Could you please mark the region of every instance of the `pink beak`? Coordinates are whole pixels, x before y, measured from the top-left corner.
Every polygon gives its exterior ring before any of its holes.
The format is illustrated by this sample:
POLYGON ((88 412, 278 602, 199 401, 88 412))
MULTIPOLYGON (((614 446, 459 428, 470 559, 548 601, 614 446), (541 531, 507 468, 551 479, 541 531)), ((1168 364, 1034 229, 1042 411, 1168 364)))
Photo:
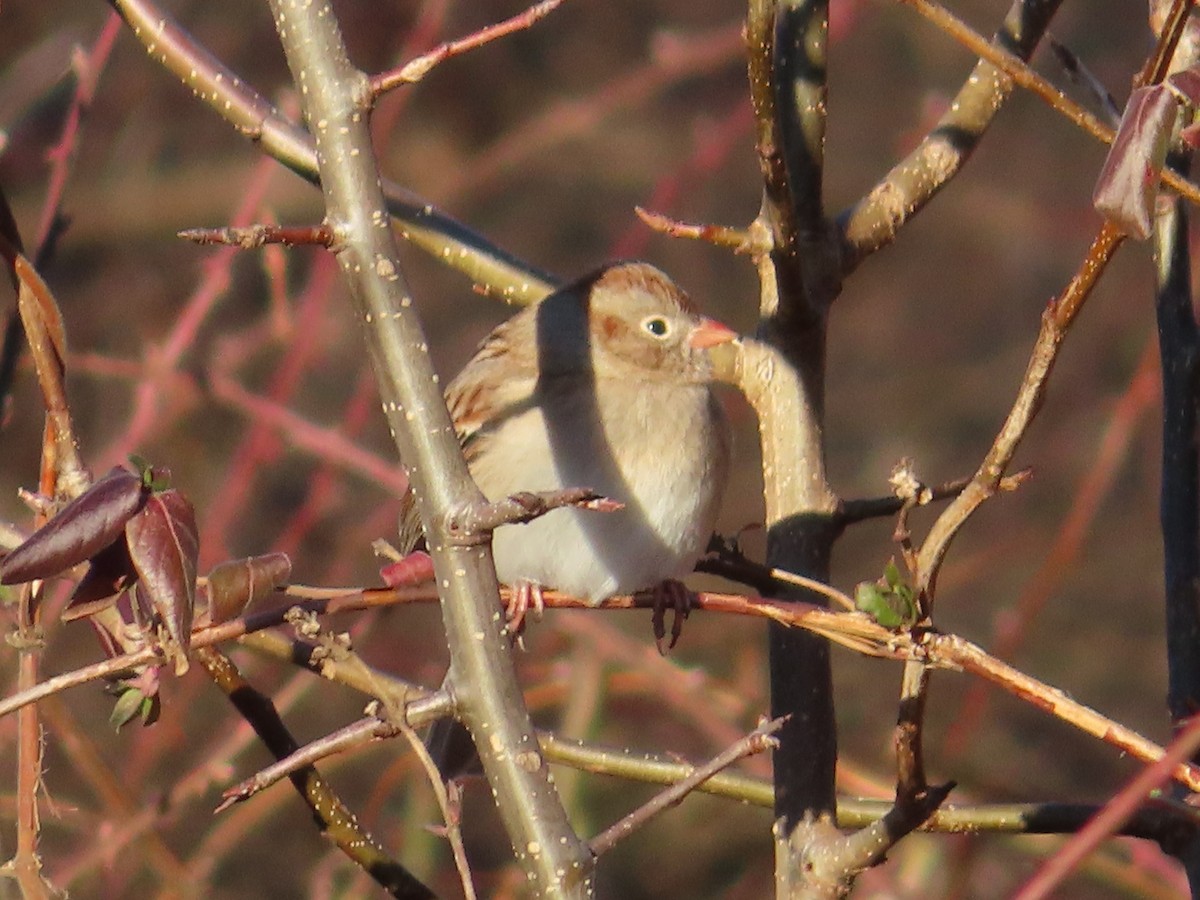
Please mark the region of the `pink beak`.
POLYGON ((720 322, 710 318, 701 317, 699 323, 693 328, 688 337, 689 346, 696 349, 704 349, 733 341, 738 337, 737 333, 720 322))

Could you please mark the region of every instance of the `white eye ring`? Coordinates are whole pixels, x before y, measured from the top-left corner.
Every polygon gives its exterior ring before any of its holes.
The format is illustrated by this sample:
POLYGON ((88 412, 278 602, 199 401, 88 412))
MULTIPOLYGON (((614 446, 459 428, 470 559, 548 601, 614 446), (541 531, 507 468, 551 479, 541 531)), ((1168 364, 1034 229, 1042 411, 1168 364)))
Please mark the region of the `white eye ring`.
POLYGON ((659 339, 664 339, 671 334, 671 326, 669 321, 664 317, 660 315, 651 315, 643 319, 641 323, 641 327, 652 336, 659 339))

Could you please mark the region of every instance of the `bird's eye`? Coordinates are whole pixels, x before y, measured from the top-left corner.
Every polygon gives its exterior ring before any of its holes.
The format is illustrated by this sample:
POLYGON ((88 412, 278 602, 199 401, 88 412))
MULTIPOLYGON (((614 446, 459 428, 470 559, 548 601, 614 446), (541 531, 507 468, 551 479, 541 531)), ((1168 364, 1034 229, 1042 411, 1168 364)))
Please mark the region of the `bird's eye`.
POLYGON ((660 316, 650 316, 643 320, 642 327, 653 336, 660 338, 667 336, 671 330, 668 321, 664 318, 660 316))

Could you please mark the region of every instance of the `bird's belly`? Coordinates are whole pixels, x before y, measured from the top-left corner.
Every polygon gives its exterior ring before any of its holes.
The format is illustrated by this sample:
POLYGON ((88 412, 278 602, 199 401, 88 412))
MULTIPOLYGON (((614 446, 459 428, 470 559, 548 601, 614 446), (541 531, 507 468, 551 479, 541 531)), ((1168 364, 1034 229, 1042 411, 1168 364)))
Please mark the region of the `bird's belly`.
POLYGON ((702 547, 702 540, 694 529, 686 533, 663 532, 626 510, 611 513, 558 509, 528 524, 504 526, 496 531, 493 544, 498 576, 506 584, 525 579, 595 602, 616 594, 630 593, 650 587, 667 578, 681 577, 690 571, 702 547))
POLYGON ((587 452, 555 453, 556 437, 580 434, 548 428, 541 414, 533 414, 497 435, 487 463, 472 468, 482 490, 492 501, 521 490, 546 491, 569 487, 590 487, 626 505, 616 512, 559 508, 527 524, 503 526, 494 534, 493 545, 498 577, 505 583, 527 580, 596 602, 612 595, 646 589, 668 578, 679 578, 691 571, 714 526, 727 450, 724 420, 706 410, 703 427, 686 429, 687 439, 669 429, 634 448, 593 440, 587 452))

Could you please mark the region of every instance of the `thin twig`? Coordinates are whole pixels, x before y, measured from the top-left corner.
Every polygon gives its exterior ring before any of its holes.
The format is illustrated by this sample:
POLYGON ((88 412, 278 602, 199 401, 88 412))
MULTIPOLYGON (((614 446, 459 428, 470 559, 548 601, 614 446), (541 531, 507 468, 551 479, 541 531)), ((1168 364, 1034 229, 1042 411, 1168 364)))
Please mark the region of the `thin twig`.
MULTIPOLYGON (((883 628, 863 613, 837 612, 813 604, 704 592, 694 595, 694 609, 768 619, 786 626, 803 628, 857 652, 894 660, 919 659, 934 667, 965 671, 987 679, 1015 696, 1139 759, 1152 762, 1162 757, 1163 749, 1125 726, 1070 698, 1066 693, 1007 665, 961 637, 929 631, 912 635, 883 628)), ((365 589, 290 587, 283 593, 294 595, 295 601, 194 631, 191 644, 193 650, 216 645, 282 623, 297 610, 325 615, 399 604, 437 602, 437 590, 432 585, 397 589, 365 589)), ((160 653, 151 647, 50 678, 31 688, 0 700, 0 718, 49 695, 162 660, 160 653)), ((544 598, 547 608, 570 609, 651 610, 652 597, 617 596, 595 605, 584 599, 546 591, 544 598)), ((1200 793, 1200 769, 1186 765, 1176 772, 1177 779, 1191 789, 1200 793)))
MULTIPOLYGON (((940 806, 916 830, 943 833, 1063 834, 1077 831, 1100 810, 1099 804, 1031 803, 1010 804, 953 804, 940 806)), ((693 773, 695 766, 674 756, 604 746, 565 738, 549 732, 538 732, 543 752, 550 761, 594 774, 647 783, 669 785, 693 773)), ((1183 829, 1195 830, 1197 826, 1193 809, 1162 803, 1142 806, 1117 833, 1162 842, 1183 829)), ((721 772, 697 787, 698 791, 770 809, 773 804, 773 786, 767 780, 730 772, 721 772)), ((838 798, 837 823, 840 828, 865 828, 882 818, 894 805, 893 801, 842 797, 838 798)))
MULTIPOLYGON (((1155 407, 1159 395, 1156 368, 1159 356, 1154 340, 1150 338, 1125 392, 1115 406, 1094 455, 1074 492, 1074 499, 1069 513, 1056 525, 1054 541, 1015 602, 996 614, 991 637, 986 643, 991 654, 1001 659, 1014 659, 1025 638, 1035 627, 1037 614, 1057 593, 1059 587, 1075 568, 1075 563, 1084 551, 1091 528, 1124 467, 1142 417, 1155 407)), ((986 715, 991 695, 986 682, 976 681, 971 684, 957 704, 957 712, 949 717, 950 724, 942 739, 942 759, 957 759, 975 739, 976 728, 986 715)), ((1168 626, 1168 635, 1179 635, 1182 643, 1190 644, 1185 632, 1168 626)), ((1183 496, 1178 492, 1164 488, 1163 497, 1183 496)), ((1195 635, 1195 647, 1200 648, 1200 627, 1190 633, 1195 635)), ((1195 517, 1198 504, 1190 514, 1195 517)))
MULTIPOLYGON (((16 834, 15 853, 10 863, 23 897, 33 900, 47 900, 54 895, 43 876, 38 848, 40 825, 38 795, 42 785, 42 730, 37 708, 30 706, 20 710, 17 721, 16 834)), ((38 683, 39 673, 37 648, 34 642, 39 622, 37 614, 38 605, 33 586, 26 583, 20 589, 16 638, 30 643, 19 656, 17 686, 19 691, 29 691, 38 683)))
POLYGON ((233 246, 243 249, 255 249, 270 244, 281 244, 285 246, 315 245, 330 248, 334 240, 333 230, 326 224, 314 226, 286 226, 275 224, 257 224, 239 227, 230 226, 215 228, 193 228, 180 231, 176 236, 203 246, 217 244, 233 246))
POLYGON ((1143 769, 1082 828, 1054 854, 1014 896, 1014 900, 1039 900, 1048 896, 1075 866, 1102 841, 1117 831, 1145 802, 1148 795, 1168 781, 1173 770, 1195 754, 1200 747, 1200 717, 1195 717, 1172 743, 1160 761, 1143 769))
POLYGON ((445 835, 450 846, 465 897, 469 900, 475 900, 476 895, 460 824, 460 803, 458 799, 452 800, 450 792, 462 790, 456 783, 444 781, 438 767, 426 745, 406 721, 396 720, 399 731, 405 737, 425 772, 442 814, 445 828, 445 835))
MULTIPOLYGON (((845 526, 873 518, 881 518, 897 515, 905 505, 907 499, 894 495, 884 497, 844 500, 837 516, 838 520, 845 526)), ((924 506, 936 502, 952 499, 960 494, 970 482, 971 478, 962 478, 929 488, 924 488, 915 499, 915 506, 924 506)), ((1027 469, 1003 477, 998 485, 999 492, 1009 492, 1017 490, 1033 473, 1027 469)))
MULTIPOLYGON (((315 184, 319 179, 315 148, 310 133, 282 113, 192 37, 169 12, 151 0, 111 0, 153 61, 178 76, 195 95, 270 156, 315 184)), ((394 183, 384 183, 389 212, 401 223, 405 239, 465 274, 477 284, 513 303, 529 303, 553 291, 558 279, 530 268, 449 216, 394 183)))
POLYGON ((434 67, 447 59, 480 47, 497 39, 530 28, 538 21, 548 15, 560 5, 564 0, 542 0, 521 13, 501 22, 483 28, 464 38, 444 43, 398 68, 372 76, 370 82, 373 93, 377 96, 402 85, 420 81, 434 67))
MULTIPOLYGON (((1059 89, 1028 67, 1026 63, 984 38, 947 10, 931 0, 897 0, 902 4, 910 6, 976 55, 989 62, 1019 85, 1032 93, 1083 130, 1105 144, 1111 144, 1115 136, 1115 130, 1092 113, 1070 99, 1059 89)), ((1168 168, 1164 168, 1160 175, 1162 183, 1176 191, 1194 204, 1200 204, 1200 186, 1168 168)), ((1168 61, 1178 35, 1179 31, 1158 45, 1166 51, 1151 58, 1139 79, 1139 83, 1155 83, 1162 78, 1163 64, 1160 60, 1168 61)))
POLYGON ((783 726, 784 719, 775 719, 764 723, 704 765, 696 769, 687 777, 679 781, 593 838, 588 844, 595 856, 600 856, 655 816, 680 803, 686 796, 711 777, 746 756, 777 747, 779 742, 771 736, 783 726))
MULTIPOLYGON (((69 708, 60 698, 51 698, 40 706, 58 752, 65 754, 74 772, 84 779, 103 806, 105 815, 114 823, 127 823, 142 814, 139 806, 141 799, 129 790, 127 781, 115 768, 115 763, 107 759, 97 746, 97 741, 104 739, 76 721, 69 708)), ((157 833, 148 833, 143 836, 142 851, 146 861, 164 884, 184 882, 189 876, 188 869, 163 836, 157 833)), ((112 835, 107 835, 102 847, 106 853, 120 852, 112 843, 112 835)), ((69 888, 71 884, 70 872, 58 872, 63 888, 69 888)), ((77 857, 70 860, 71 867, 76 866, 80 861, 77 857)))
MULTIPOLYGON (((361 827, 354 816, 329 784, 310 763, 288 774, 296 790, 311 810, 318 825, 342 851, 395 898, 435 898, 435 894, 399 863, 392 859, 361 827)), ((284 758, 297 751, 298 745, 283 723, 271 701, 247 683, 235 665, 222 652, 210 647, 195 652, 195 658, 276 758, 284 758)))
POLYGON ((261 769, 252 776, 223 791, 220 802, 213 809, 214 814, 222 812, 239 803, 246 801, 256 794, 329 756, 349 750, 376 740, 394 737, 399 733, 397 727, 376 718, 370 717, 342 728, 325 737, 305 745, 271 765, 261 769))
POLYGON ((1124 235, 1113 225, 1106 223, 1095 238, 1077 272, 1060 296, 1053 301, 1042 315, 1041 325, 1027 369, 1010 412, 971 482, 940 515, 923 542, 917 557, 917 587, 928 611, 938 572, 952 540, 967 520, 983 502, 995 494, 1002 478, 1043 401, 1052 369, 1070 325, 1124 239, 1124 235))
POLYGON ((635 214, 650 228, 662 234, 677 238, 685 238, 704 241, 715 246, 728 248, 737 253, 769 252, 770 247, 754 243, 762 235, 757 235, 746 229, 736 229, 724 226, 691 224, 679 221, 659 213, 647 210, 639 206, 635 206, 635 214))
POLYGON ((61 232, 61 210, 64 193, 79 147, 83 122, 95 98, 95 92, 121 29, 119 16, 110 13, 90 50, 74 56, 72 68, 77 79, 70 106, 65 115, 59 142, 45 154, 49 166, 49 175, 34 244, 33 260, 40 269, 53 254, 56 238, 61 232))
POLYGON ((1172 0, 1170 5, 1157 28, 1157 39, 1154 50, 1135 79, 1135 87, 1158 83, 1164 79, 1170 70, 1175 51, 1185 32, 1189 18, 1192 14, 1195 0, 1172 0))
POLYGON ((714 535, 708 547, 709 556, 701 558, 696 565, 697 571, 716 575, 756 587, 761 591, 770 592, 773 587, 782 583, 809 590, 827 598, 848 611, 857 611, 856 607, 851 598, 843 592, 815 579, 759 563, 748 558, 741 552, 736 543, 714 535))
POLYGON ((235 378, 221 372, 212 372, 207 384, 213 399, 223 406, 237 411, 259 425, 269 426, 293 445, 391 492, 400 496, 407 487, 408 481, 398 466, 365 448, 349 437, 339 427, 319 425, 305 418, 289 407, 249 390, 235 378))
POLYGON ((248 799, 285 778, 330 756, 336 755, 379 740, 394 738, 402 732, 398 724, 369 716, 302 746, 269 766, 262 768, 252 776, 223 791, 221 801, 214 809, 214 813, 219 813, 248 799))
POLYGON ((540 492, 520 492, 499 501, 474 504, 448 517, 447 531, 450 538, 468 541, 477 540, 501 525, 527 523, 555 509, 569 507, 602 512, 613 512, 624 508, 624 504, 610 499, 589 488, 580 487, 540 492))
MULTIPOLYGON (((923 639, 930 660, 980 676, 1059 719, 1137 759, 1153 763, 1163 758, 1164 750, 1138 733, 1070 697, 1066 692, 1048 685, 991 656, 969 641, 954 635, 929 634, 923 639)), ((1189 764, 1182 764, 1175 769, 1174 777, 1193 791, 1200 791, 1200 768, 1189 764)))

